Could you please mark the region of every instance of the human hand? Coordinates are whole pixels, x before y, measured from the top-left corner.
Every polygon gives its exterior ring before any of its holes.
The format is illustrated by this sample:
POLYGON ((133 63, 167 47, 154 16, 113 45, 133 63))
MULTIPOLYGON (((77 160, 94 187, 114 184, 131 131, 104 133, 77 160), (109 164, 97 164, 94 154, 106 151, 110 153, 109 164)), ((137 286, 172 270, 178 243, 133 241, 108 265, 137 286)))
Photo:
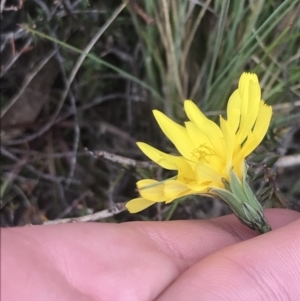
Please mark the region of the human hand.
POLYGON ((94 223, 79 223, 50 226, 39 226, 5 229, 1 229, 1 269, 2 283, 1 293, 3 301, 28 300, 32 301, 65 300, 121 301, 210 300, 273 300, 300 300, 300 213, 281 209, 271 209, 265 214, 275 230, 260 236, 243 225, 232 215, 209 220, 160 222, 137 222, 118 224, 94 223))

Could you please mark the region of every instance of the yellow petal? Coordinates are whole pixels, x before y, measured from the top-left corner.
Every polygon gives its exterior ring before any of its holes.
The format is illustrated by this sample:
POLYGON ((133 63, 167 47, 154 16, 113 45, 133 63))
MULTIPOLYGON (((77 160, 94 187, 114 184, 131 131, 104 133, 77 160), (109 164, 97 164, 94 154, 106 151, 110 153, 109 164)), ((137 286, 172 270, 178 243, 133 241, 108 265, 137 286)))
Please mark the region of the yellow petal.
POLYGON ((194 173, 191 167, 191 166, 183 157, 179 156, 170 155, 162 152, 147 144, 146 143, 138 142, 137 144, 142 151, 147 156, 153 161, 164 168, 170 170, 178 170, 178 174, 177 179, 182 181, 184 182, 188 182, 194 179, 194 173))
POLYGON ((260 103, 261 99, 261 91, 258 80, 256 75, 251 73, 243 73, 240 80, 239 85, 239 93, 242 100, 241 105, 241 116, 240 125, 237 136, 238 136, 238 142, 241 143, 244 141, 248 134, 251 130, 257 118, 260 103))
POLYGON ((212 161, 217 156, 221 155, 224 156, 224 151, 220 150, 220 145, 218 151, 212 143, 212 139, 209 139, 204 132, 204 131, 199 130, 199 128, 192 122, 187 122, 185 123, 187 130, 188 134, 191 140, 193 140, 196 145, 190 156, 190 160, 196 164, 203 161, 208 162, 212 161))
MULTIPOLYGON (((202 131, 192 122, 185 122, 185 126, 187 130, 188 135, 191 141, 193 141, 195 147, 194 149, 198 148, 202 146, 205 146, 211 149, 213 148, 213 146, 210 140, 206 135, 204 131, 202 131)), ((195 161, 195 158, 193 152, 191 157, 192 161, 194 159, 195 161)))
POLYGON ((155 110, 154 109, 153 113, 160 127, 164 133, 171 141, 175 146, 177 149, 184 157, 189 158, 191 153, 194 148, 193 144, 188 137, 186 129, 173 121, 165 115, 159 111, 155 110))
POLYGON ((189 119, 197 126, 200 131, 204 132, 206 136, 210 141, 213 146, 214 150, 219 157, 223 157, 224 155, 224 150, 223 152, 224 146, 223 135, 221 130, 217 124, 207 118, 195 104, 190 100, 185 100, 184 105, 185 111, 189 119))
POLYGON ((185 183, 188 183, 195 179, 195 173, 192 168, 188 161, 181 157, 179 157, 173 162, 177 165, 178 171, 177 180, 181 181, 185 183))
POLYGON ((227 118, 228 122, 234 133, 236 133, 238 129, 240 123, 241 107, 241 100, 238 89, 232 93, 232 94, 229 99, 227 107, 227 118))
POLYGON ((191 121, 196 124, 197 127, 201 130, 206 132, 207 128, 203 128, 203 125, 207 125, 211 128, 212 132, 213 130, 218 138, 222 137, 222 133, 220 129, 217 124, 216 124, 205 116, 197 106, 195 103, 190 100, 185 100, 184 104, 184 108, 187 115, 190 120, 191 121))
POLYGON ((169 170, 177 170, 177 167, 172 160, 168 160, 171 156, 171 155, 164 153, 149 145, 145 143, 141 142, 137 142, 138 147, 139 147, 144 154, 153 161, 162 167, 169 170))
POLYGON ((239 157, 241 158, 235 158, 233 165, 235 167, 233 168, 235 173, 237 176, 241 181, 243 180, 244 170, 245 165, 244 162, 244 157, 242 156, 239 157))
POLYGON ((155 202, 161 202, 165 201, 164 191, 163 188, 164 184, 161 182, 155 180, 149 179, 145 179, 138 181, 136 185, 137 185, 139 192, 142 197, 142 198, 155 202))
MULTIPOLYGON (((247 114, 249 106, 253 104, 253 101, 257 101, 255 97, 255 99, 250 99, 251 93, 250 94, 250 89, 252 89, 254 83, 255 86, 255 84, 259 86, 259 84, 258 79, 256 75, 257 74, 244 72, 241 76, 239 80, 238 86, 238 90, 242 101, 241 104, 241 114, 243 115, 247 114)), ((260 101, 261 97, 260 93, 258 96, 258 102, 260 101)), ((260 87, 259 89, 259 94, 260 92, 260 87)))
POLYGON ((258 136, 258 144, 262 141, 269 127, 272 115, 272 107, 265 104, 264 101, 260 101, 259 110, 259 111, 256 122, 253 129, 253 133, 257 138, 258 136))
POLYGON ((231 128, 230 123, 220 116, 220 125, 224 136, 225 146, 224 152, 226 153, 226 168, 229 174, 230 171, 230 168, 232 164, 232 158, 235 150, 237 146, 236 139, 235 131, 231 128))
POLYGON ((269 127, 270 122, 272 114, 272 107, 271 107, 267 105, 262 101, 260 102, 259 113, 257 119, 252 132, 249 133, 247 140, 243 146, 242 149, 243 154, 244 158, 246 157, 260 144, 264 137, 269 127))
POLYGON ((210 188, 209 183, 210 185, 211 181, 206 181, 208 182, 203 182, 199 183, 195 182, 190 183, 186 186, 191 190, 191 194, 202 194, 207 193, 210 188))
POLYGON ((150 201, 143 198, 137 198, 133 199, 128 202, 127 202, 125 206, 130 213, 136 213, 141 211, 149 207, 154 204, 156 203, 151 201, 150 201))
POLYGON ((203 163, 201 164, 199 164, 196 169, 197 180, 199 184, 207 182, 214 182, 223 187, 222 180, 220 179, 224 178, 228 178, 228 175, 224 174, 213 169, 212 168, 209 164, 203 163))
POLYGON ((168 203, 172 201, 172 200, 189 194, 194 193, 194 191, 192 191, 184 184, 179 181, 173 180, 168 180, 170 181, 166 181, 164 187, 164 193, 166 197, 169 200, 165 202, 168 203))
POLYGON ((160 182, 156 180, 150 179, 141 179, 143 180, 139 180, 136 184, 137 188, 140 189, 148 188, 154 186, 156 186, 161 183, 160 182))

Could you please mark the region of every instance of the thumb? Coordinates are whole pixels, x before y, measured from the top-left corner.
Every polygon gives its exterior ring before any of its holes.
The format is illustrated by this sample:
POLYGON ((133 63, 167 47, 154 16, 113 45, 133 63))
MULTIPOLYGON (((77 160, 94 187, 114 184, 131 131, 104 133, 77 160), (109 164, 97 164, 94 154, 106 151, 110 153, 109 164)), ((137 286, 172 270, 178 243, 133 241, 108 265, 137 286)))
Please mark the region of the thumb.
POLYGON ((172 300, 200 300, 237 301, 241 300, 246 301, 254 300, 259 301, 270 300, 274 301, 285 300, 300 300, 300 219, 299 219, 283 227, 262 235, 225 248, 205 258, 188 270, 173 283, 157 300, 161 301, 172 300))

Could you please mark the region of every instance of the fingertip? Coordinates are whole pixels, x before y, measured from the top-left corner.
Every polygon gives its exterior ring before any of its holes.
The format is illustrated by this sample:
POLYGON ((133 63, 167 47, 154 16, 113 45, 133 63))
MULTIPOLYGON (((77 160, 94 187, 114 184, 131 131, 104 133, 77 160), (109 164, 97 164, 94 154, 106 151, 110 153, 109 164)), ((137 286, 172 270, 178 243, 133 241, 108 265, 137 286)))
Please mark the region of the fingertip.
POLYGON ((300 234, 299 230, 300 224, 299 213, 287 210, 279 209, 266 210, 266 215, 275 230, 224 248, 208 256, 197 263, 178 278, 161 296, 158 301, 171 300, 198 300, 201 294, 201 300, 242 300, 246 301, 255 300, 271 300, 275 301, 280 300, 299 300, 300 292, 299 284, 300 274, 300 234))
MULTIPOLYGON (((234 236, 238 237, 241 241, 249 239, 258 235, 256 232, 240 222, 234 215, 229 215, 213 219, 213 221, 220 225, 221 227, 234 236)), ((291 223, 300 218, 300 213, 292 210, 280 208, 271 208, 265 210, 265 214, 266 218, 271 226, 272 230, 275 230, 291 223)))

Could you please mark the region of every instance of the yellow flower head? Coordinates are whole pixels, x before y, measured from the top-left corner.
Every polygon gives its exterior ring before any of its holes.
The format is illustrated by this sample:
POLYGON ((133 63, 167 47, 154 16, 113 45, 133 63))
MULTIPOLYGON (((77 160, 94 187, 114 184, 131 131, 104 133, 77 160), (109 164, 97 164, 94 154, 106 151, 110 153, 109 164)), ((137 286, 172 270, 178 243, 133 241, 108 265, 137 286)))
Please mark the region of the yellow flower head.
POLYGON ((126 206, 131 213, 139 212, 157 202, 164 202, 168 203, 179 197, 194 194, 213 194, 213 189, 224 189, 224 179, 230 183, 230 174, 233 170, 239 180, 243 181, 244 171, 244 159, 258 146, 265 136, 271 120, 272 110, 261 98, 261 90, 256 74, 250 73, 243 73, 240 78, 238 86, 229 99, 227 107, 227 120, 220 116, 220 126, 208 119, 191 100, 184 101, 184 108, 189 120, 182 126, 174 122, 161 112, 156 110, 152 111, 161 129, 178 150, 180 156, 171 155, 160 151, 145 143, 138 142, 139 148, 152 160, 165 169, 177 171, 177 176, 160 182, 152 179, 146 179, 136 182, 141 197, 129 201, 126 206))

